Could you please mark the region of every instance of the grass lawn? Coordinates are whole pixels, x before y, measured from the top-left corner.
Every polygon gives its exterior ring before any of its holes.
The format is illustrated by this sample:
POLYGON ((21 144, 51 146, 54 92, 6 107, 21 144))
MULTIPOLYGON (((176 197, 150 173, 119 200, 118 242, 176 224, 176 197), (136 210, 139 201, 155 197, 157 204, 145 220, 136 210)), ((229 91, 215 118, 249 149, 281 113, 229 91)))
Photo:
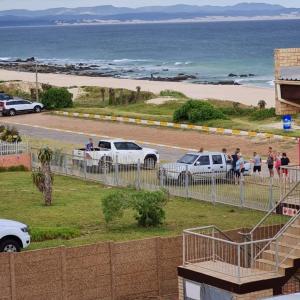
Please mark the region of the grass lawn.
POLYGON ((223 230, 244 227, 250 227, 257 223, 264 213, 222 205, 213 206, 212 204, 203 202, 178 198, 171 198, 166 208, 166 221, 163 226, 156 228, 141 228, 137 226, 132 211, 126 211, 124 217, 107 226, 104 221, 101 208, 101 198, 112 192, 115 188, 105 187, 99 184, 83 181, 67 177, 55 176, 53 206, 45 207, 42 201, 42 196, 32 184, 31 173, 27 172, 14 172, 10 173, 0 173, 1 187, 0 218, 14 219, 25 223, 30 226, 34 241, 29 248, 32 249, 63 245, 71 246, 110 240, 116 241, 138 239, 155 236, 169 236, 181 234, 182 230, 191 227, 215 224, 223 230))

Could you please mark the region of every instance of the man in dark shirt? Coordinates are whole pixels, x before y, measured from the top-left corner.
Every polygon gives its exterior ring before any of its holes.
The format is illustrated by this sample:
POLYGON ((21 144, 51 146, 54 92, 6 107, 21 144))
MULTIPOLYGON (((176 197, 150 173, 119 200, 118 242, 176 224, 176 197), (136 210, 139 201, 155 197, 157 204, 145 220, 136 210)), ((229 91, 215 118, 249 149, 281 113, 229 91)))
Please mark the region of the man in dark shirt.
POLYGON ((236 164, 239 158, 238 156, 240 152, 240 148, 236 148, 235 152, 231 156, 232 165, 232 169, 231 170, 232 174, 235 174, 236 164))
POLYGON ((93 151, 94 147, 93 140, 94 139, 90 138, 88 144, 86 144, 86 151, 93 151))
POLYGON ((288 166, 290 162, 289 158, 288 158, 286 153, 282 153, 281 163, 281 167, 282 172, 283 176, 284 174, 287 178, 288 174, 288 169, 286 168, 282 168, 283 167, 288 166))

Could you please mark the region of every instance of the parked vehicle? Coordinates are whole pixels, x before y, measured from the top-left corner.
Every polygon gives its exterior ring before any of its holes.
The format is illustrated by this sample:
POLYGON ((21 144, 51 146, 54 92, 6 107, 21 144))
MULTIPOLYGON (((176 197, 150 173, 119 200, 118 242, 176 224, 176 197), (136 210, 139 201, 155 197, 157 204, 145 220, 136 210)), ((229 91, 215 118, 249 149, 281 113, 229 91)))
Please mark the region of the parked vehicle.
POLYGON ((23 113, 32 112, 38 113, 42 111, 44 107, 42 103, 36 102, 30 102, 30 101, 19 98, 13 98, 8 95, 4 93, 0 93, 0 113, 2 113, 2 115, 14 116, 17 114, 23 113))
POLYGON ((117 163, 121 165, 136 165, 139 161, 146 168, 151 169, 155 168, 155 166, 159 161, 159 154, 157 150, 148 148, 144 148, 135 143, 136 142, 121 140, 101 140, 99 143, 97 148, 95 148, 91 151, 86 151, 86 149, 78 149, 73 151, 73 162, 77 164, 82 163, 85 159, 88 171, 92 168, 96 168, 100 171, 110 171, 112 167, 113 163, 117 163))
POLYGON ((19 222, 10 220, 0 219, 0 252, 18 252, 23 248, 27 248, 30 244, 30 237, 29 233, 28 226, 19 222))
MULTIPOLYGON (((189 183, 211 179, 213 175, 215 179, 225 179, 232 178, 233 174, 232 165, 230 161, 226 161, 226 157, 224 153, 218 152, 202 152, 200 153, 192 152, 186 154, 180 159, 175 163, 168 163, 162 165, 159 172, 159 176, 165 181, 171 180, 176 181, 183 184, 188 180, 189 183)), ((250 175, 251 169, 251 164, 245 161, 245 170, 244 175, 250 175)))

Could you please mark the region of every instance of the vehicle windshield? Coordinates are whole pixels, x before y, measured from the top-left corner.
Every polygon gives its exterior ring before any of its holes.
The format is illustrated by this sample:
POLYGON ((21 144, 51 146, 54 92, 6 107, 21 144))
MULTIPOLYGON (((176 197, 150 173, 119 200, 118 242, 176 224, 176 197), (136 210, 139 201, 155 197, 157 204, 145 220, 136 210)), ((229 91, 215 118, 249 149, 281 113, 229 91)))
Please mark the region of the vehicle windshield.
POLYGON ((178 163, 189 164, 193 164, 196 160, 198 157, 198 155, 192 154, 187 154, 185 155, 180 159, 176 162, 178 163))

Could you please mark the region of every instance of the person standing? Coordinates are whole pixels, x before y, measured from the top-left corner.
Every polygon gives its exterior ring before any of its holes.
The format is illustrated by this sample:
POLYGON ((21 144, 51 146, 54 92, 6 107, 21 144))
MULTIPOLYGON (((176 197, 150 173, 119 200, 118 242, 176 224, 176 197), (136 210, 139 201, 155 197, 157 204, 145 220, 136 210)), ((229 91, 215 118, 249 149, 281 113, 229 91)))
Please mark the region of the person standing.
POLYGON ((89 142, 86 144, 86 148, 85 146, 86 151, 93 151, 94 147, 93 139, 91 138, 89 138, 89 142))
POLYGON ((238 184, 240 180, 241 174, 243 175, 244 171, 245 171, 244 164, 245 164, 244 161, 242 154, 239 152, 237 155, 238 160, 236 161, 235 174, 235 183, 238 184))
POLYGON ((274 177, 274 156, 272 147, 269 147, 268 151, 267 160, 267 164, 269 172, 270 177, 274 177))
POLYGON ((238 174, 236 172, 236 164, 239 158, 238 156, 240 152, 240 148, 236 148, 235 152, 231 156, 232 167, 231 172, 235 178, 238 174))
POLYGON ((258 152, 254 152, 253 155, 253 165, 254 163, 253 171, 254 175, 257 171, 260 176, 261 174, 262 164, 262 160, 260 156, 256 153, 258 152))
MULTIPOLYGON (((286 153, 282 153, 281 163, 281 167, 288 166, 290 162, 289 158, 288 158, 286 153)), ((281 168, 282 172, 282 173, 286 178, 288 175, 288 169, 286 168, 281 168)))
POLYGON ((281 154, 278 152, 275 157, 275 168, 277 172, 279 178, 281 176, 281 172, 280 168, 281 166, 281 154))
POLYGON ((222 154, 223 153, 225 157, 226 163, 230 163, 231 161, 231 156, 227 153, 227 149, 225 148, 223 148, 222 150, 222 154))

